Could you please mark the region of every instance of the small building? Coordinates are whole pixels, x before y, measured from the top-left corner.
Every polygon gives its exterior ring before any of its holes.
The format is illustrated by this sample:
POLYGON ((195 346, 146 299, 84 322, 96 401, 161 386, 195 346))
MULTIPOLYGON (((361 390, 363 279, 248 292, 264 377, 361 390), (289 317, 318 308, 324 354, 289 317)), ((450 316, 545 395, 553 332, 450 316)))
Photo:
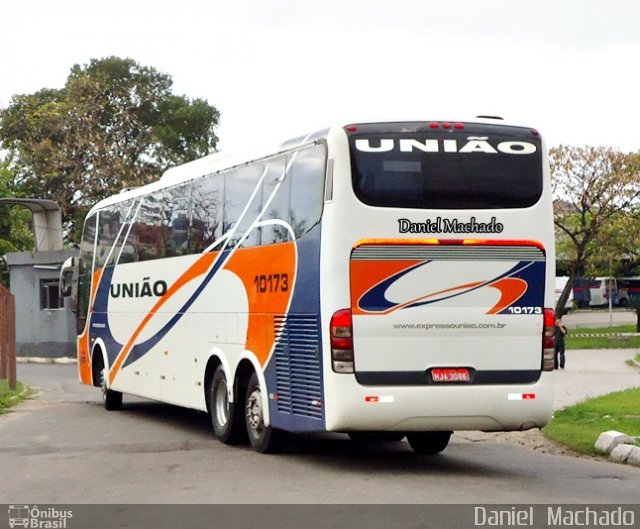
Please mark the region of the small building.
POLYGON ((75 357, 75 345, 76 339, 74 314, 65 307, 65 299, 59 296, 59 274, 62 263, 69 257, 78 255, 78 250, 59 250, 9 253, 4 256, 9 272, 10 290, 15 298, 15 317, 16 355, 31 357, 75 357))
POLYGON ((33 226, 36 249, 31 252, 14 252, 2 256, 8 265, 10 290, 15 299, 15 322, 16 352, 17 356, 33 356, 50 357, 75 356, 76 335, 74 314, 65 307, 65 301, 59 294, 59 275, 61 266, 67 258, 78 255, 78 249, 65 250, 63 246, 61 214, 58 205, 53 201, 34 199, 1 198, 0 204, 17 205, 29 208, 33 215, 33 226))

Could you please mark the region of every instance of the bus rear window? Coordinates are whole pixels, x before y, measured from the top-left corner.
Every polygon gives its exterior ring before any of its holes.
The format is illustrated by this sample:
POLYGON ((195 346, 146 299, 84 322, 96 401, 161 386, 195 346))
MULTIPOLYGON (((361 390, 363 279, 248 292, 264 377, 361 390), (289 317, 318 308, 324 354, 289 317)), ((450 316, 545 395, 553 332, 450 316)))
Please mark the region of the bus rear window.
POLYGON ((402 124, 382 132, 373 125, 358 126, 358 131, 349 136, 354 191, 361 201, 371 206, 435 209, 482 209, 523 208, 531 206, 539 200, 542 192, 542 152, 540 139, 525 128, 491 126, 466 124, 463 132, 434 131, 423 125, 413 127, 402 124))

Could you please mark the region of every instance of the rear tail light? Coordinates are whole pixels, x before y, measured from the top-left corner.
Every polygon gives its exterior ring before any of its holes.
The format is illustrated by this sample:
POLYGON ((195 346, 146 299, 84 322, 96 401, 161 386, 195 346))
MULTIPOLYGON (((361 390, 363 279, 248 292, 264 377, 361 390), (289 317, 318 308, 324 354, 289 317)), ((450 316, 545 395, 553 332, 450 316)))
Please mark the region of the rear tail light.
POLYGON ((330 339, 331 345, 332 367, 335 372, 340 373, 354 373, 353 343, 352 314, 350 309, 341 309, 334 313, 330 322, 330 339))
POLYGON ((553 371, 555 367, 555 317, 554 310, 546 307, 544 310, 543 334, 542 341, 542 371, 553 371))

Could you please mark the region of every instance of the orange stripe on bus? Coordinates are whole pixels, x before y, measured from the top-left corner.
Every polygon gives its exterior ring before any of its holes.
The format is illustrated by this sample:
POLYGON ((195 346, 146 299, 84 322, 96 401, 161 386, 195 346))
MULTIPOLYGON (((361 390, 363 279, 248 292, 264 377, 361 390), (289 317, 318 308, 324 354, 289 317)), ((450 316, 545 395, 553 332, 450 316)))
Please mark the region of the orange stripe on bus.
POLYGON ((225 270, 231 271, 240 278, 246 291, 249 304, 249 317, 245 347, 256 355, 261 365, 265 365, 272 351, 275 342, 274 315, 283 315, 287 313, 296 280, 296 247, 294 241, 266 246, 261 246, 237 250, 225 265, 225 270))
POLYGON ((149 313, 145 317, 124 347, 123 347, 110 370, 109 377, 110 384, 112 383, 119 371, 124 361, 130 352, 137 338, 161 306, 185 285, 197 277, 206 273, 211 266, 218 254, 219 253, 208 253, 202 255, 185 273, 176 280, 167 291, 156 303, 149 313))
POLYGON ((523 296, 528 287, 527 282, 519 278, 503 278, 491 284, 490 286, 499 290, 501 294, 501 297, 497 304, 486 313, 488 314, 496 314, 510 306, 523 296))

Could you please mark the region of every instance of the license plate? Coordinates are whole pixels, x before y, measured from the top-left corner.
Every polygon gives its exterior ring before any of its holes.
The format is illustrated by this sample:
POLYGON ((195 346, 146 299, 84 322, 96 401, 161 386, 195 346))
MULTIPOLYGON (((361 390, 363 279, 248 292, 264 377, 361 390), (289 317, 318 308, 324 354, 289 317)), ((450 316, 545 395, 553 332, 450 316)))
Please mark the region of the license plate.
POLYGON ((440 383, 465 382, 469 382, 470 378, 469 369, 432 369, 431 374, 433 382, 440 383))

